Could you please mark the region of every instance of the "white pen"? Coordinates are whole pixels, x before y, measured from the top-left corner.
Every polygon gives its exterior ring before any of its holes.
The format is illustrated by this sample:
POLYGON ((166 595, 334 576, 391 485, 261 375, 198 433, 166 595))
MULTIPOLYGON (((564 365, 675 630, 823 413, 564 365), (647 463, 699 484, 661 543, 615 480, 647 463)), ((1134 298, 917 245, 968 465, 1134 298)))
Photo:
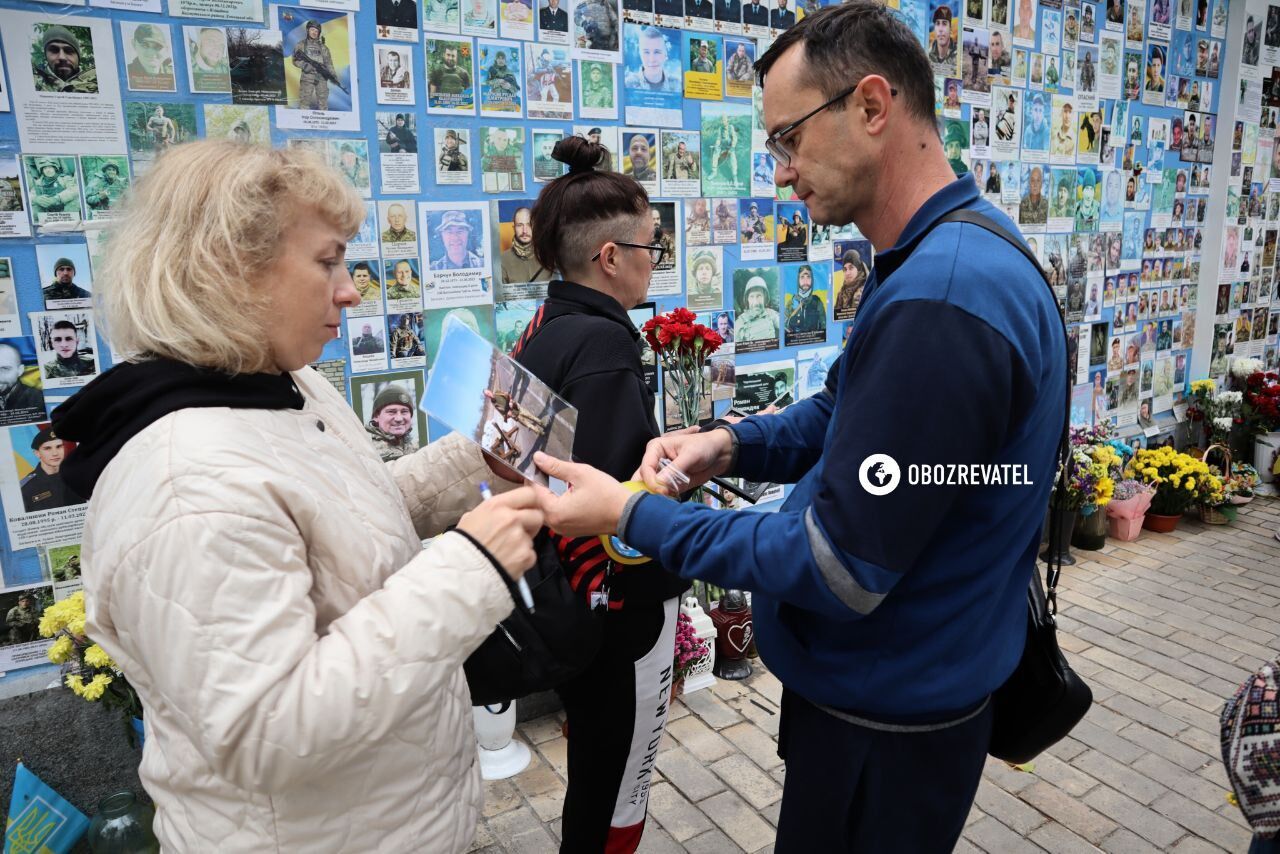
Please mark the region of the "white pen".
MULTIPOLYGON (((534 602, 530 588, 525 578, 521 576, 516 583, 522 599, 529 613, 534 613, 534 602)), ((479 483, 479 488, 482 500, 487 501, 493 497, 487 481, 479 483)))

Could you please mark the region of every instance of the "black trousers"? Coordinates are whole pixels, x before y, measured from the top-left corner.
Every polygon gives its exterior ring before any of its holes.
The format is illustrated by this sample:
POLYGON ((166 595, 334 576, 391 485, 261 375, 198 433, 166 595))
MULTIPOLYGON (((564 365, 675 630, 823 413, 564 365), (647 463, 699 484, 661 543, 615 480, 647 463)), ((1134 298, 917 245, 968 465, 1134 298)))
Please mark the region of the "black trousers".
POLYGON ((945 854, 954 850, 977 791, 989 745, 992 722, 991 704, 965 722, 934 731, 897 732, 871 729, 834 717, 790 690, 784 690, 778 752, 786 762, 786 777, 775 851, 779 854, 910 852, 914 854, 945 854))
POLYGON ((562 816, 562 851, 566 854, 626 854, 635 850, 641 840, 647 809, 649 782, 666 721, 672 678, 677 598, 650 605, 630 605, 606 616, 601 651, 588 669, 557 689, 568 718, 568 784, 562 816))

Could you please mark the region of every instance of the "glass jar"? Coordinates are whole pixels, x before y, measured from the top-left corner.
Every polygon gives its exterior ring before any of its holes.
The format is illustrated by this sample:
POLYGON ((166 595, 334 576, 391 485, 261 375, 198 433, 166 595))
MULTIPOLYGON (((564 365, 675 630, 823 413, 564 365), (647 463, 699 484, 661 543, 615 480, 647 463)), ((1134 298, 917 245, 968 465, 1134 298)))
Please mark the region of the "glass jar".
POLYGON ((151 805, 139 802, 132 792, 122 791, 105 797, 99 803, 97 812, 91 820, 88 835, 88 843, 93 854, 158 854, 160 847, 152 829, 154 810, 151 805))

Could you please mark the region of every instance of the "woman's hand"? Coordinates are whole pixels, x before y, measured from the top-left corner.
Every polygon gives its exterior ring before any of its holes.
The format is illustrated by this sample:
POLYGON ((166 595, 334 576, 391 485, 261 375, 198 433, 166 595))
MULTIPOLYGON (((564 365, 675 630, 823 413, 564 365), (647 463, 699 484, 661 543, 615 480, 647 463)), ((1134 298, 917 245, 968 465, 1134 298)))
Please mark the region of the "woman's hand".
POLYGON ((521 487, 483 502, 461 517, 457 527, 472 537, 486 549, 514 581, 521 577, 536 561, 532 538, 544 524, 544 515, 539 506, 538 496, 531 487, 521 487))
POLYGON ((651 489, 662 494, 676 496, 668 479, 662 476, 661 458, 671 460, 675 467, 685 474, 691 481, 682 488, 688 490, 702 485, 712 478, 725 473, 729 465, 733 449, 732 439, 727 430, 714 429, 704 433, 682 431, 662 435, 649 441, 638 474, 651 489))
POLYGON ((538 502, 545 516, 546 524, 559 534, 571 537, 591 536, 616 533, 618 523, 626 503, 634 493, 607 474, 588 465, 562 461, 539 451, 534 458, 535 464, 545 473, 568 484, 568 491, 559 497, 544 487, 536 486, 538 502))

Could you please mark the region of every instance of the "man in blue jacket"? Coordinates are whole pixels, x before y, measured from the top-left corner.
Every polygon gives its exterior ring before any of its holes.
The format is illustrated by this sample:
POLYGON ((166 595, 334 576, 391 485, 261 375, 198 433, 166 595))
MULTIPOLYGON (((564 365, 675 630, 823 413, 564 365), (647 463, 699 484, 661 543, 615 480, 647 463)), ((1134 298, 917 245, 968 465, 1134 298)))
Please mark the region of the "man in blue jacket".
POLYGON ((958 208, 980 213, 1015 235, 1014 223, 983 199, 971 176, 954 177, 935 127, 932 73, 925 52, 906 26, 875 0, 854 0, 807 17, 779 38, 756 65, 764 87, 764 119, 779 186, 790 186, 818 224, 855 223, 877 251, 850 337, 822 392, 770 416, 758 416, 700 434, 676 433, 651 440, 639 474, 652 488, 666 492, 658 460, 668 458, 697 485, 718 474, 797 484, 778 513, 729 513, 627 489, 590 467, 538 457, 545 471, 573 485, 563 497, 542 493, 549 526, 564 533, 609 532, 685 576, 753 591, 754 627, 763 659, 785 686, 778 746, 788 765, 776 851, 950 852, 958 839, 981 777, 992 727, 990 696, 1016 668, 1026 638, 1026 589, 1033 571, 1066 408, 1066 348, 1056 302, 1037 268, 1013 245, 978 225, 937 221, 958 208))

